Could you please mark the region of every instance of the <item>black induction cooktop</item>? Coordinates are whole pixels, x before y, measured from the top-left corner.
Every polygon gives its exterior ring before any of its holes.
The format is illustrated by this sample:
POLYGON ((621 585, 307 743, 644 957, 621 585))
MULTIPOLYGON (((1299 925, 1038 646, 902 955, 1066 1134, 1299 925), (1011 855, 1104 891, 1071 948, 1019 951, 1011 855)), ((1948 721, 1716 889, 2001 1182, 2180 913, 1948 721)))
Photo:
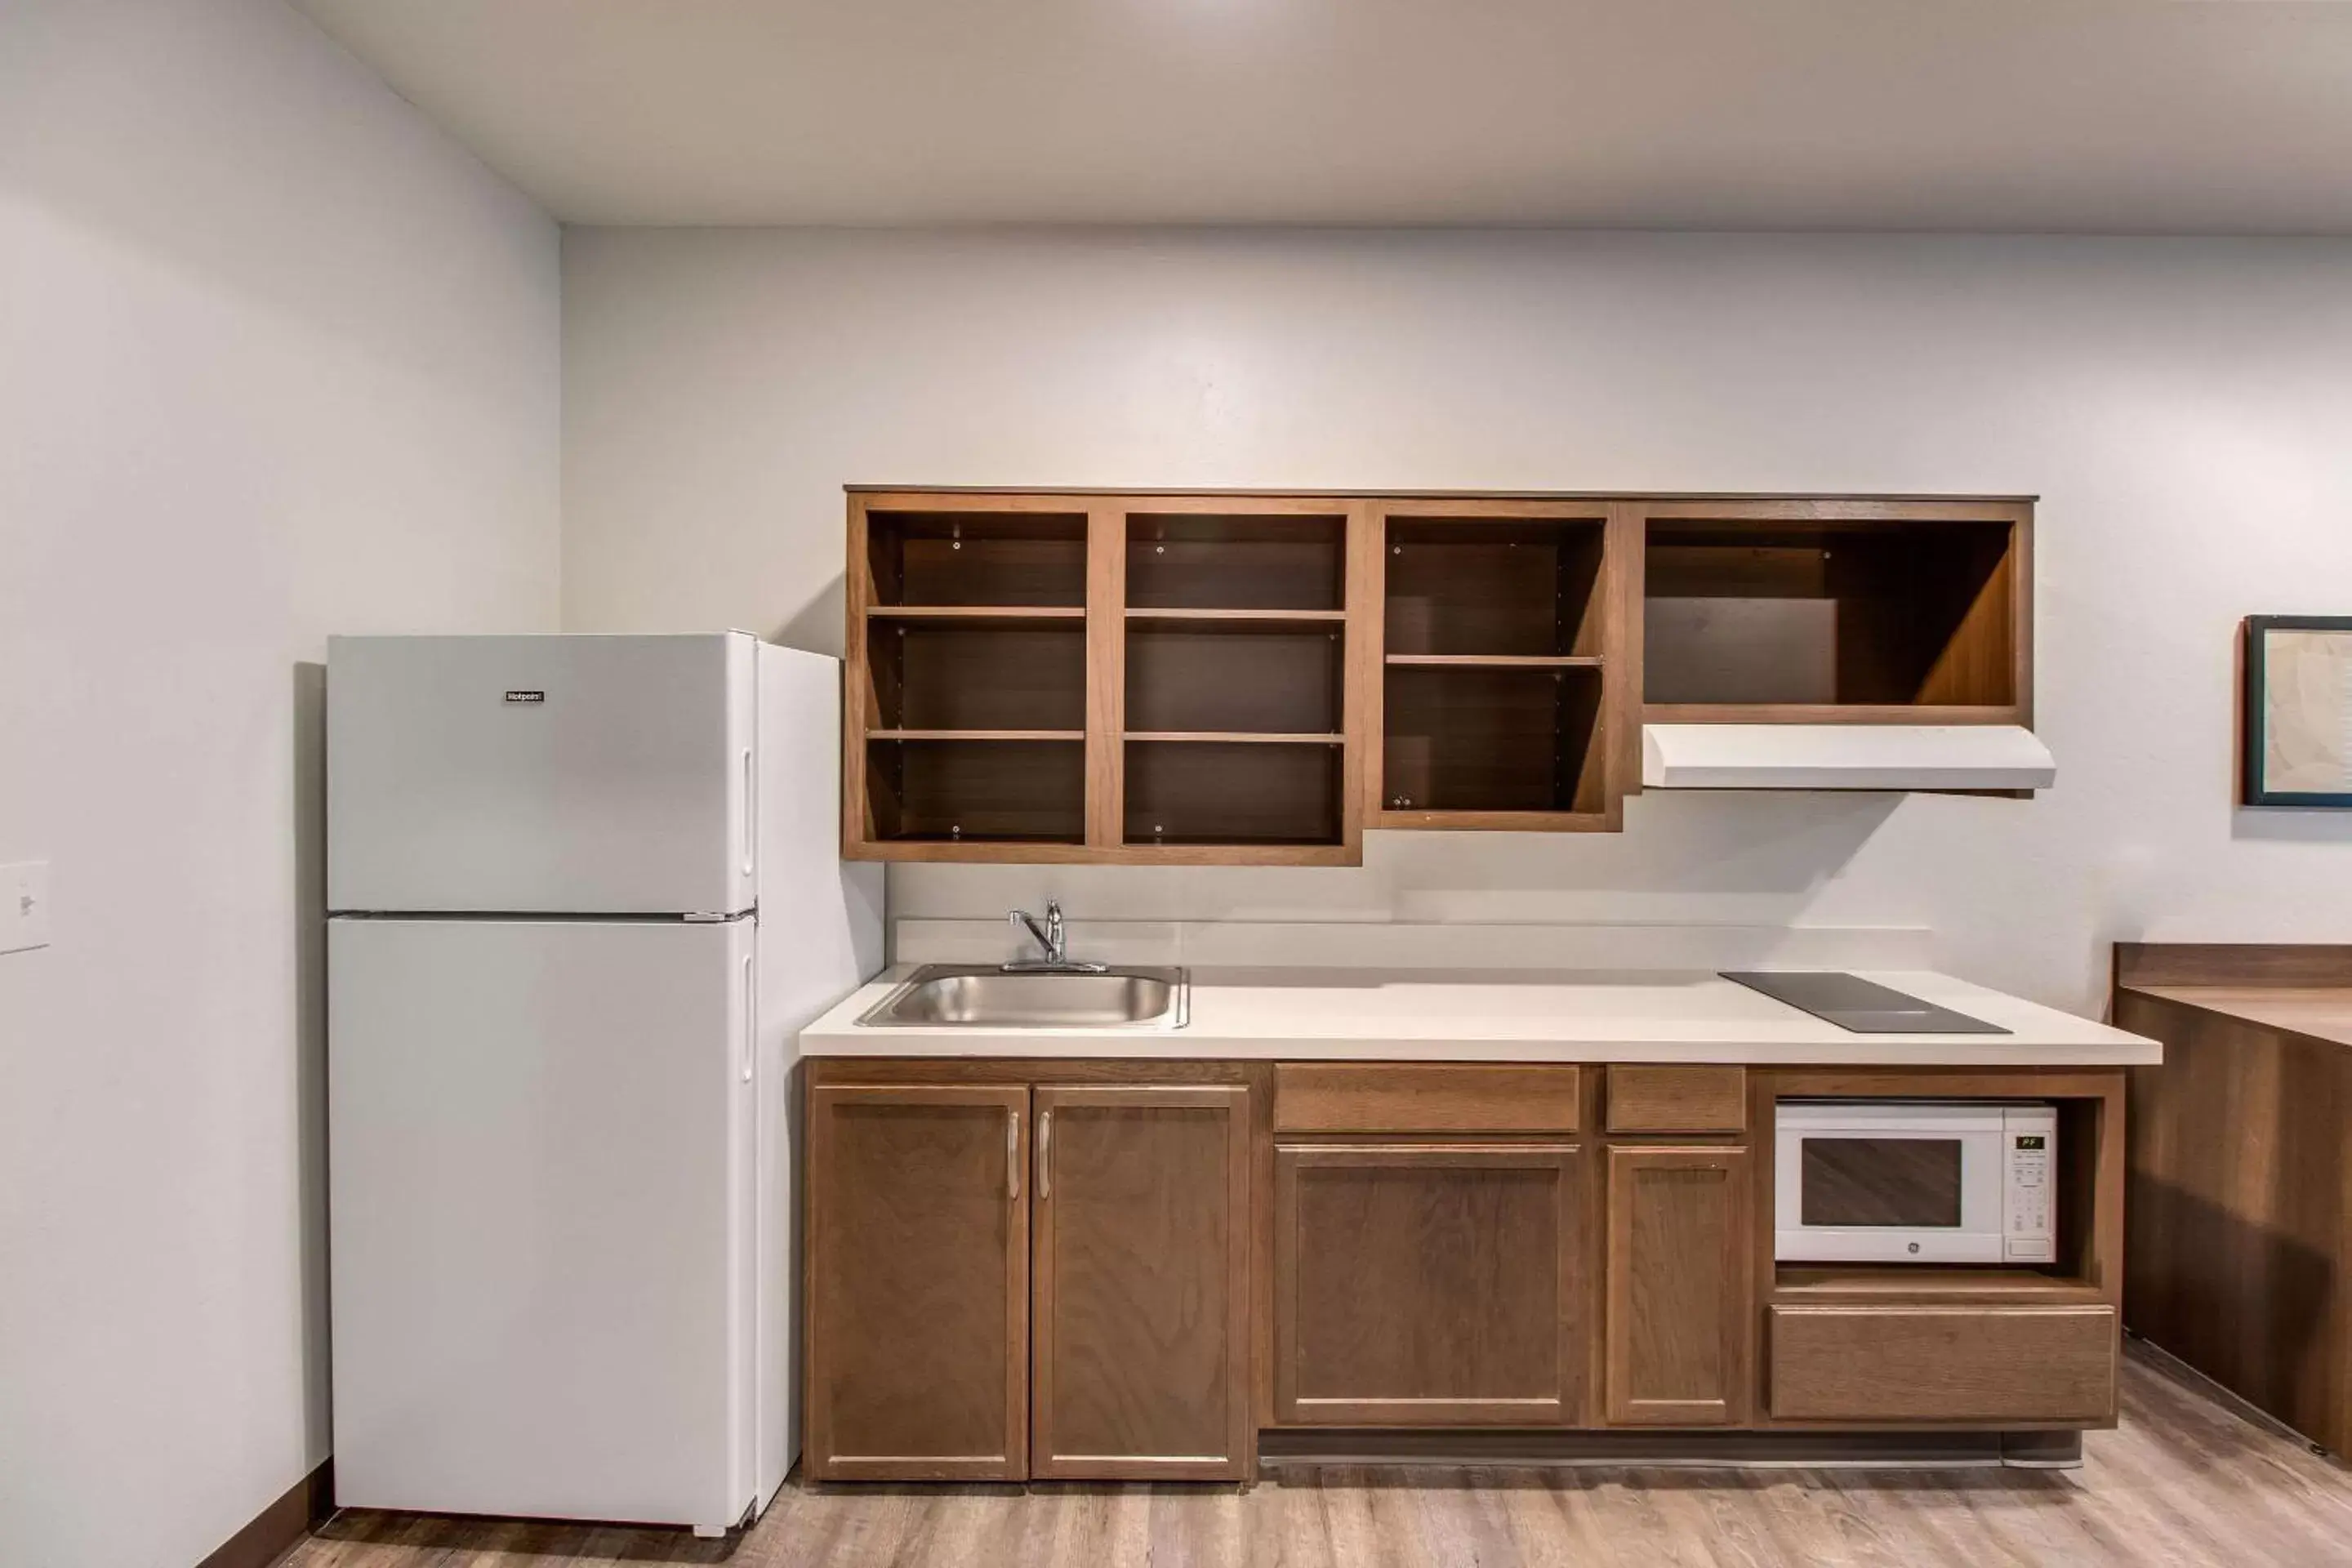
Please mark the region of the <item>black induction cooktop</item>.
POLYGON ((2011 1031, 1843 972, 1722 972, 1722 976, 1852 1032, 1875 1034, 1938 1034, 2008 1035, 2011 1031))

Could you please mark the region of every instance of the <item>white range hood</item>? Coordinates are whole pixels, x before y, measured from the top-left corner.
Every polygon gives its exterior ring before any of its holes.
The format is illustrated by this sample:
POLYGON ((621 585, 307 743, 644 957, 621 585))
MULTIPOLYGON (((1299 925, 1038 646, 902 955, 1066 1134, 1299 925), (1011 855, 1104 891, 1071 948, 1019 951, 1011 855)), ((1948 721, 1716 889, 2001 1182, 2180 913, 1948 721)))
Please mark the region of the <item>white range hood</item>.
POLYGON ((2028 729, 2005 725, 1776 724, 1653 724, 1644 725, 1643 784, 1647 788, 1854 790, 2029 790, 2048 787, 2055 779, 2055 761, 2047 747, 2028 729))

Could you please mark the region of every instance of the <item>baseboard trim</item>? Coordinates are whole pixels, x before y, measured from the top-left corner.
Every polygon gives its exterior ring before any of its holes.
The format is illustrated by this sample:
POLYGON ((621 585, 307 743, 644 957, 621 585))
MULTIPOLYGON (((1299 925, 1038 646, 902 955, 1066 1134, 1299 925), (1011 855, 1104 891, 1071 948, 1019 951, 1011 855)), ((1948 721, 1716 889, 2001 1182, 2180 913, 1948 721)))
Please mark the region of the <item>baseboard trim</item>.
MULTIPOLYGON (((2003 1434, 1997 1431, 1913 1433, 1640 1431, 1576 1431, 1431 1429, 1426 1431, 1287 1428, 1260 1432, 1260 1465, 1265 1470, 1329 1466, 1457 1467, 1470 1465, 1689 1468, 1994 1468, 2006 1464, 2003 1434)), ((2044 1445, 2022 1444, 2020 1458, 2061 1466, 2065 1440, 2079 1444, 2079 1434, 2066 1431, 2044 1445)))
POLYGON ((331 1456, 282 1494, 197 1564, 197 1568, 268 1568, 333 1511, 332 1461, 331 1456))

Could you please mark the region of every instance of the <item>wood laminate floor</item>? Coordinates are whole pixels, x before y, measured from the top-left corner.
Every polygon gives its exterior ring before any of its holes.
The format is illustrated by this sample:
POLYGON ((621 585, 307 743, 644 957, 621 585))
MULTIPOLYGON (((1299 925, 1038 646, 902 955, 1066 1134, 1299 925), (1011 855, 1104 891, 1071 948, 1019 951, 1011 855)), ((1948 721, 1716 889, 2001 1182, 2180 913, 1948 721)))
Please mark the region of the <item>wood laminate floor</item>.
POLYGON ((701 1542, 682 1532, 473 1521, 427 1516, 344 1514, 283 1560, 284 1568, 567 1568, 606 1563, 725 1563, 739 1568, 1170 1568, 1170 1564, 1261 1568, 1573 1568, 1947 1565, 2135 1564, 2287 1568, 2352 1563, 2352 1470, 2242 1418, 2158 1359, 2126 1358, 2120 1430, 2092 1435, 2079 1471, 1705 1471, 1652 1468, 1291 1468, 1249 1490, 1160 1486, 786 1488, 756 1527, 734 1540, 701 1542))

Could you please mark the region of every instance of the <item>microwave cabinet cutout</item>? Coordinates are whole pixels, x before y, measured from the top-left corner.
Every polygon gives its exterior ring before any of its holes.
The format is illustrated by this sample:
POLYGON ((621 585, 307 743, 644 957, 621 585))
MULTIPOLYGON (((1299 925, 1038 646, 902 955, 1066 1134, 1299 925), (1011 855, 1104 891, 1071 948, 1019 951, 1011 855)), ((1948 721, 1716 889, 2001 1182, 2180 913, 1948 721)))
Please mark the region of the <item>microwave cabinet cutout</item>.
POLYGON ((2253 616, 2245 623, 2242 726, 2242 803, 2250 806, 2352 808, 2352 617, 2253 616))

